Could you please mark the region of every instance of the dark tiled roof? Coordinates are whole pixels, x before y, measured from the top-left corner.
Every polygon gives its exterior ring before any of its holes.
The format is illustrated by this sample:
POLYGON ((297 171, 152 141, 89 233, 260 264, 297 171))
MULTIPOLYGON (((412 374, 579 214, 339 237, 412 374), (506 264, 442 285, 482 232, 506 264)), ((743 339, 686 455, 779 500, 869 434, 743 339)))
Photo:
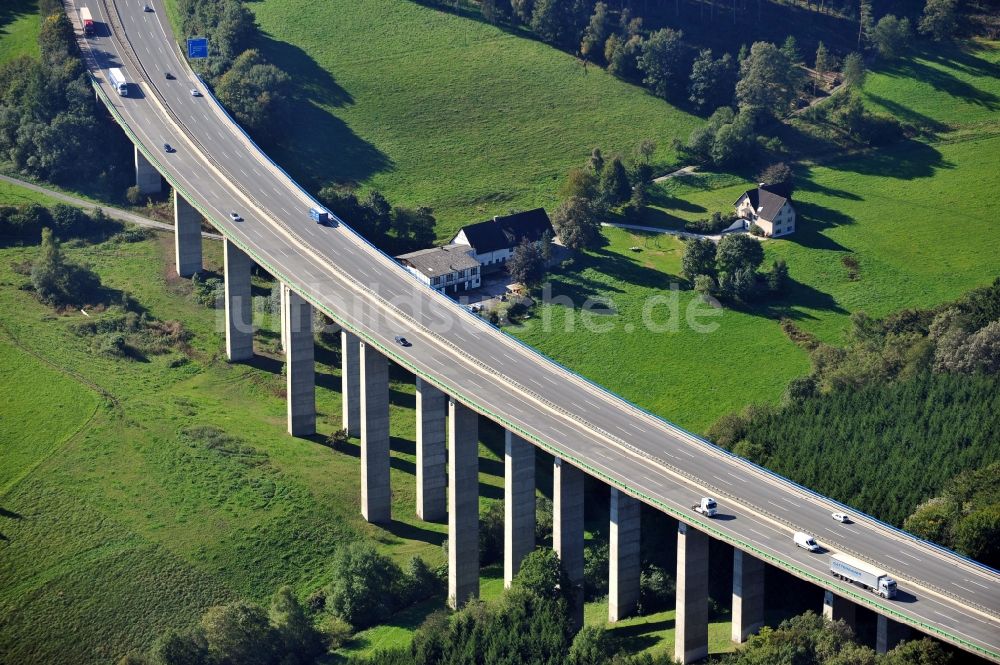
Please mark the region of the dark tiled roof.
POLYGON ((397 260, 413 268, 428 277, 436 277, 479 266, 478 261, 468 254, 468 247, 461 245, 450 245, 446 246, 421 250, 397 256, 397 260))
POLYGON ((543 207, 506 216, 498 216, 491 220, 463 227, 466 239, 478 254, 516 246, 526 239, 531 243, 540 240, 547 230, 553 236, 554 231, 548 216, 543 207))
POLYGON ((772 221, 784 204, 788 201, 790 197, 778 192, 783 192, 788 193, 787 186, 776 186, 770 185, 763 187, 758 187, 758 189, 746 191, 744 195, 748 197, 749 202, 759 217, 767 221, 772 221))

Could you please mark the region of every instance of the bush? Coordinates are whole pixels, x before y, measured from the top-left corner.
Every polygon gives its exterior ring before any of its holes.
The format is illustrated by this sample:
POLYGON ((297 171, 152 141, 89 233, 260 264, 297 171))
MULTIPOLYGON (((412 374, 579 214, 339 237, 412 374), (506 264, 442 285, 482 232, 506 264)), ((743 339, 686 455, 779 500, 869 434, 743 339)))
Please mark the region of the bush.
POLYGON ((479 520, 479 540, 480 562, 482 566, 502 561, 504 552, 504 504, 500 501, 491 501, 486 504, 486 509, 482 511, 479 520))
POLYGON ((731 225, 738 218, 735 212, 730 211, 725 213, 717 212, 713 212, 709 218, 703 218, 685 223, 684 229, 689 232, 704 234, 717 234, 731 225))
POLYGON ((101 285, 100 278, 87 267, 72 263, 64 258, 58 241, 53 235, 50 229, 46 228, 42 230, 41 254, 32 267, 32 282, 36 295, 43 303, 58 307, 72 305, 80 306, 86 304, 96 298, 101 285))
POLYGON ((641 572, 640 583, 639 613, 643 615, 652 614, 668 607, 675 597, 675 586, 673 578, 661 567, 654 565, 649 565, 641 572))
POLYGON ((400 567, 368 543, 352 542, 342 547, 336 552, 332 562, 333 578, 326 588, 326 608, 356 628, 368 627, 380 623, 394 612, 401 605, 404 577, 400 567))
POLYGON ((605 540, 584 549, 584 583, 585 599, 592 600, 603 597, 608 594, 608 583, 609 545, 605 540))

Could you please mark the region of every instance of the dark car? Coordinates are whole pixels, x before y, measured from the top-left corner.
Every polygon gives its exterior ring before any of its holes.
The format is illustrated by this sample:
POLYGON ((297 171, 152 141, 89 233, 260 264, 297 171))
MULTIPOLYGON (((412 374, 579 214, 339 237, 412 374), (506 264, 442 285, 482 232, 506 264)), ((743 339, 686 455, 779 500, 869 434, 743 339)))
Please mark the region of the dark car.
POLYGON ((401 336, 395 336, 394 340, 398 344, 404 347, 408 347, 412 345, 405 337, 401 336))
POLYGON ((153 12, 153 8, 148 4, 145 4, 143 10, 145 12, 153 12))
POLYGON ((165 72, 164 75, 166 80, 174 80, 175 76, 171 73, 169 72, 165 72))
POLYGON ((175 149, 168 143, 164 143, 163 146, 164 151, 169 154, 175 152, 175 149))

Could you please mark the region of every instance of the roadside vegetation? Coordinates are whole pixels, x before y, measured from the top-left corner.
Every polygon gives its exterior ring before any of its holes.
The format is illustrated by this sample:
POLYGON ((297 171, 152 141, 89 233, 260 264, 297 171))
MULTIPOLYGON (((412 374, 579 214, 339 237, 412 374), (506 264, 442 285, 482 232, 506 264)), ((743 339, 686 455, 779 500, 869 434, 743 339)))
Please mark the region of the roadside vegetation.
POLYGON ((798 329, 790 319, 782 322, 787 334, 810 352, 812 373, 789 382, 782 407, 755 405, 721 419, 709 430, 709 436, 719 444, 807 486, 899 526, 916 509, 919 513, 904 523, 924 535, 995 567, 1000 561, 995 543, 1000 537, 1000 504, 996 500, 996 477, 1000 461, 995 439, 1000 420, 1000 277, 991 286, 972 291, 958 301, 927 310, 904 310, 881 319, 855 313, 846 346, 831 346, 798 329), (983 480, 978 502, 971 503, 970 479, 983 480), (948 487, 946 496, 918 506, 948 487))

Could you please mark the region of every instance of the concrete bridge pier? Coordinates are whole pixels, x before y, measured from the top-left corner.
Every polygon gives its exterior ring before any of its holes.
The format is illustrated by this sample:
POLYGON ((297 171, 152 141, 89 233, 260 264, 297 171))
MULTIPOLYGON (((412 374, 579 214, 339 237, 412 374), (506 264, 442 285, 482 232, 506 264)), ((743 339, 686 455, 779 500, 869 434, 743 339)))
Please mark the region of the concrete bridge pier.
POLYGON ((156 169, 136 146, 134 149, 135 163, 136 185, 141 193, 146 194, 155 194, 162 192, 162 181, 160 173, 156 169))
POLYGON ((342 413, 342 425, 350 437, 359 438, 361 434, 360 379, 360 340, 353 334, 343 329, 341 333, 342 413))
POLYGON ((554 462, 553 479, 553 545, 573 586, 572 597, 573 604, 571 622, 576 630, 583 626, 584 523, 584 474, 578 469, 562 459, 557 457, 554 462))
POLYGON ((251 284, 250 272, 251 268, 251 260, 244 251, 227 239, 224 239, 224 277, 226 332, 226 347, 228 360, 235 362, 250 359, 253 355, 253 330, 251 284))
POLYGON ((449 435, 448 458, 449 483, 448 492, 448 602, 451 607, 457 609, 470 600, 479 596, 479 511, 478 470, 478 414, 455 400, 448 399, 448 431, 449 435))
POLYGON ((608 621, 615 622, 626 617, 635 611, 639 598, 641 565, 640 556, 640 502, 612 487, 610 506, 609 547, 609 590, 608 621))
POLYGON ((823 617, 831 621, 843 620, 853 631, 856 627, 856 606, 853 602, 835 595, 830 590, 824 590, 823 617))
POLYGON ((884 654, 896 647, 901 642, 909 638, 910 634, 910 628, 879 613, 877 617, 876 642, 876 652, 879 654, 884 654))
POLYGON ((173 194, 174 220, 175 224, 175 264, 178 275, 182 277, 189 277, 201 271, 203 267, 202 252, 201 222, 202 217, 199 211, 195 208, 174 189, 173 194))
POLYGON ((314 338, 312 328, 313 311, 311 305, 298 294, 282 283, 282 328, 286 342, 285 348, 287 388, 286 392, 288 433, 294 436, 310 436, 316 433, 315 379, 314 338))
POLYGON ((445 518, 447 511, 447 459, 446 442, 447 432, 446 425, 447 399, 444 393, 420 377, 416 377, 416 417, 417 421, 416 444, 416 514, 425 521, 440 521, 445 518))
POLYGON ((390 454, 388 359, 372 346, 361 341, 359 346, 360 408, 362 491, 362 515, 371 523, 385 523, 391 521, 390 454))
POLYGON ((738 549, 734 549, 732 609, 732 641, 738 643, 745 642, 749 636, 758 631, 764 624, 764 562, 738 549))
POLYGON ((674 659, 684 664, 690 663, 706 658, 708 651, 708 594, 709 540, 706 534, 680 521, 678 525, 678 546, 677 555, 675 641, 674 659))
POLYGON ((520 567, 522 559, 534 550, 535 543, 535 514, 536 500, 534 447, 522 438, 508 430, 505 434, 504 535, 504 588, 509 588, 520 567))

